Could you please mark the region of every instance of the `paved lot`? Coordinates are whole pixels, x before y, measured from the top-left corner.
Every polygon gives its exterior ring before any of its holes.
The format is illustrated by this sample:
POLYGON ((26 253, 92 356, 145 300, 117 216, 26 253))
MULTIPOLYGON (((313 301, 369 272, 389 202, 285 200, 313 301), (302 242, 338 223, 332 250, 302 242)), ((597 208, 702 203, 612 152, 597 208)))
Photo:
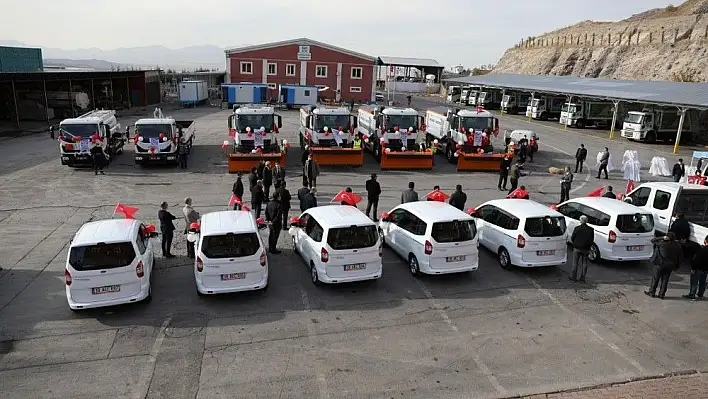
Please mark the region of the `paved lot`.
MULTIPOLYGON (((117 201, 140 207, 139 217, 154 224, 159 202, 167 200, 178 214, 182 198, 192 196, 199 212, 225 209, 234 177, 225 173, 224 153, 218 146, 226 137, 226 111, 202 109, 180 112, 179 118, 198 117, 198 139, 188 171, 134 168, 130 151, 111 165, 104 176, 59 166, 57 144, 41 134, 3 141, 0 162, 0 219, 3 223, 0 270, 0 383, 7 398, 92 398, 96 397, 173 398, 263 397, 322 398, 398 397, 413 398, 488 398, 538 394, 685 370, 707 368, 708 338, 704 303, 676 300, 686 290, 688 279, 684 270, 673 277, 668 300, 649 299, 641 293, 647 283, 648 265, 639 263, 591 265, 587 286, 567 281, 569 266, 535 270, 503 271, 490 254, 482 252, 479 271, 464 275, 414 279, 392 252, 385 252, 384 278, 374 283, 317 288, 310 283, 305 266, 291 253, 285 233, 280 240, 285 250, 272 264, 270 287, 267 293, 197 298, 183 236, 176 236, 177 259, 158 260, 151 304, 73 313, 66 306, 63 277, 67 243, 83 222, 110 217, 117 201)), ((525 183, 536 200, 549 203, 558 200, 558 179, 545 173, 549 165, 570 165, 577 143, 584 142, 593 156, 607 140, 527 122, 521 118, 502 117, 502 128, 530 128, 539 131, 541 151, 525 183)), ((469 207, 500 196, 493 173, 458 174, 441 159, 433 172, 380 172, 383 193, 381 210, 394 206, 408 180, 415 181, 422 193, 439 183, 445 191, 462 182, 469 197, 469 207)), ((378 170, 369 157, 367 165, 359 170, 325 171, 318 181, 321 202, 347 185, 360 192, 369 173, 378 170)), ((576 176, 575 195, 583 195, 601 184, 588 174, 576 176)), ((282 134, 295 144, 295 113, 285 113, 282 134)), ((638 145, 645 168, 654 153, 664 151, 663 147, 638 145)), ((297 155, 288 160, 291 190, 298 188, 297 155)), ((618 160, 629 144, 617 140, 610 145, 618 160)), ((611 182, 624 186, 617 173, 611 182)))

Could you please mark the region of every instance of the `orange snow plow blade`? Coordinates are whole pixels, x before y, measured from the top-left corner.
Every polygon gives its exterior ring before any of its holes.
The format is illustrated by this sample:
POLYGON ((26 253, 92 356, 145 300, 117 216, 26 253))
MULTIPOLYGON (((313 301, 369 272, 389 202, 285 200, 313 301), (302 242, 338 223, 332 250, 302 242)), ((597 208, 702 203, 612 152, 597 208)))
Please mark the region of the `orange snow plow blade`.
POLYGON ((228 154, 228 173, 237 173, 241 172, 246 173, 251 171, 251 169, 258 166, 261 160, 267 161, 271 161, 271 163, 280 162, 281 165, 285 165, 286 161, 286 152, 280 153, 249 154, 232 153, 228 154))
POLYGON ((433 168, 433 154, 429 152, 408 151, 402 152, 393 152, 387 153, 384 151, 381 156, 380 166, 382 170, 429 170, 433 168))
POLYGON ((458 157, 457 170, 460 171, 498 171, 501 159, 503 160, 504 154, 481 154, 463 153, 458 157))
POLYGON ((362 148, 336 148, 311 147, 313 157, 320 166, 348 166, 359 167, 363 165, 364 159, 364 153, 362 148))

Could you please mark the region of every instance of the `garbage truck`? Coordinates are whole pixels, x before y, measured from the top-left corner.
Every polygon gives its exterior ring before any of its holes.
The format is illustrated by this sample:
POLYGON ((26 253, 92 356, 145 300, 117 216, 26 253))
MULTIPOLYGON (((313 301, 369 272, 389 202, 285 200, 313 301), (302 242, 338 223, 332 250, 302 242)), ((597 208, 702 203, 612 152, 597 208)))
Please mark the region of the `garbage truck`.
POLYGON ((609 101, 585 101, 577 103, 570 103, 566 102, 563 107, 560 115, 559 122, 564 125, 581 129, 587 127, 609 127, 612 123, 614 112, 614 104, 609 101))
POLYGON ((228 118, 229 135, 232 140, 228 154, 228 173, 248 172, 262 161, 280 162, 284 166, 286 161, 286 148, 288 144, 286 140, 279 141, 278 136, 279 130, 282 126, 282 117, 275 113, 274 107, 262 105, 251 104, 242 106, 234 105, 233 112, 228 118))
POLYGON ((168 164, 175 165, 179 164, 178 143, 184 139, 190 154, 195 136, 195 126, 193 120, 177 120, 173 117, 165 116, 161 108, 155 108, 152 118, 143 118, 136 121, 134 125, 134 140, 135 150, 134 159, 136 166, 143 167, 152 164, 168 164))
POLYGON ((505 94, 502 98, 500 108, 503 112, 510 114, 517 114, 520 112, 525 112, 531 98, 531 93, 513 93, 511 94, 505 94))
POLYGON ((89 166, 93 164, 90 152, 93 147, 101 146, 108 157, 109 161, 116 155, 123 152, 124 146, 128 138, 126 132, 121 131, 121 127, 116 118, 114 110, 93 110, 77 117, 62 120, 58 126, 50 126, 50 137, 59 141, 60 156, 61 164, 71 167, 78 166, 89 166))
POLYGON ((526 116, 535 119, 545 121, 551 119, 559 119, 563 106, 566 102, 567 98, 563 96, 544 96, 539 98, 533 98, 527 106, 526 116))
POLYGON ((432 152, 424 149, 424 131, 421 124, 422 118, 415 109, 409 108, 374 106, 363 106, 358 109, 358 124, 357 131, 364 148, 371 152, 383 170, 415 170, 432 169, 433 165, 432 152))
POLYGON ((313 106, 301 106, 300 113, 300 126, 299 131, 300 147, 312 153, 314 159, 322 166, 353 166, 357 167, 363 165, 363 143, 359 140, 355 141, 355 130, 357 126, 357 118, 351 114, 349 108, 343 107, 313 106))
MULTIPOLYGON (((676 139, 680 117, 678 110, 673 109, 646 108, 641 111, 629 111, 624 119, 621 132, 621 136, 631 140, 642 141, 652 143, 658 141, 667 141, 672 142, 676 139)), ((681 144, 692 141, 693 135, 699 128, 698 113, 693 110, 688 110, 685 115, 682 127, 681 144)))

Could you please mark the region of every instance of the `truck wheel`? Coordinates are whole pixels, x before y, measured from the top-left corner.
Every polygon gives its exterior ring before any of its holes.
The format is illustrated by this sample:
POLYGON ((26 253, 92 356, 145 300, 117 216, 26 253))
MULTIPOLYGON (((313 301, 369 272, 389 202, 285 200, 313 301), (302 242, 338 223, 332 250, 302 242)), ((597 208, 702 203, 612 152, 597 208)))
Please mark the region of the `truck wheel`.
POLYGON ((546 112, 542 112, 540 115, 539 119, 542 121, 547 121, 548 119, 547 113, 546 112))
POLYGON ((576 123, 576 127, 579 129, 583 129, 585 126, 585 121, 583 119, 579 119, 576 123))
POLYGON ((653 131, 649 131, 645 137, 646 142, 651 143, 655 143, 657 138, 656 133, 653 131))

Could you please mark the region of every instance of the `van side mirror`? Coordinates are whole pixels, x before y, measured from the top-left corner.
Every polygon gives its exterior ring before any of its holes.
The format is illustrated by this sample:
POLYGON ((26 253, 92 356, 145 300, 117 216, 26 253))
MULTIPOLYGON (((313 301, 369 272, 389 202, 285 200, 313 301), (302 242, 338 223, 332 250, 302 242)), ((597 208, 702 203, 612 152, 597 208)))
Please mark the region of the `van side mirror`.
POLYGON ((156 238, 160 235, 156 232, 151 232, 150 234, 149 232, 149 237, 152 238, 156 238))
POLYGON ((277 125, 278 128, 282 128, 282 117, 280 115, 276 115, 276 119, 277 125))
POLYGON ((380 219, 381 221, 390 223, 395 222, 395 217, 385 212, 383 212, 382 214, 381 212, 380 219))
POLYGON ((290 220, 290 227, 296 227, 300 228, 303 227, 303 222, 300 218, 294 217, 293 216, 290 220))
POLYGON ((260 230, 264 229, 268 227, 268 224, 264 218, 260 217, 261 218, 256 219, 257 228, 260 230))
POLYGON ((468 214, 473 217, 477 217, 477 212, 475 208, 468 208, 467 211, 468 214))
POLYGON ((55 138, 55 128, 52 124, 50 127, 49 125, 49 134, 51 139, 54 140, 55 138))

